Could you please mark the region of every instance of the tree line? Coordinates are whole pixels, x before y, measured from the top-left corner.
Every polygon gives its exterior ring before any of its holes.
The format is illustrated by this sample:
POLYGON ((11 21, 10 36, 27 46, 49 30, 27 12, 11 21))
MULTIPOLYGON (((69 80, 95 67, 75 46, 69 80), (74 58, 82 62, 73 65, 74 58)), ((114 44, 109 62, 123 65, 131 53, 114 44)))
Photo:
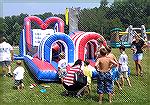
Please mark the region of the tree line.
MULTIPOLYGON (((79 19, 78 24, 79 29, 80 31, 91 32, 96 32, 102 35, 108 40, 110 39, 110 30, 117 27, 122 29, 125 30, 129 25, 133 25, 133 27, 141 27, 141 25, 145 25, 146 29, 150 28, 150 1, 148 0, 114 0, 114 2, 110 5, 108 5, 108 1, 106 0, 101 0, 99 4, 101 6, 90 9, 87 9, 85 8, 81 10, 80 11, 78 18, 79 19)), ((13 16, 0 17, 0 30, 4 32, 3 33, 9 43, 13 45, 17 45, 19 44, 19 40, 20 34, 23 28, 24 20, 25 16, 26 17, 30 15, 22 13, 18 16, 13 15, 13 16)), ((65 14, 52 14, 51 12, 47 12, 43 14, 34 15, 44 20, 49 17, 53 17, 54 16, 59 17, 65 21, 65 14)), ((67 25, 65 25, 65 33, 68 34, 69 34, 68 30, 69 30, 67 25)), ((32 23, 32 28, 40 28, 34 23, 32 23)), ((53 27, 53 23, 52 25, 48 27, 50 28, 53 27)))

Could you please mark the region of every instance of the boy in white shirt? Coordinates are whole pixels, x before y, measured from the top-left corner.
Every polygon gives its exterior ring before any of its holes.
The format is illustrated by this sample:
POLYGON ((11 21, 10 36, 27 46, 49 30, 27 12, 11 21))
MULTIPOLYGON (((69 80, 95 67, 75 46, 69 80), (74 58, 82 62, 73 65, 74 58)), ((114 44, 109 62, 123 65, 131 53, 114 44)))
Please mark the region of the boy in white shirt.
POLYGON ((125 52, 125 45, 124 47, 123 45, 119 47, 120 52, 121 54, 119 58, 119 64, 120 76, 122 87, 124 87, 124 77, 127 81, 129 86, 131 87, 131 85, 128 75, 128 57, 125 52))
POLYGON ((23 81, 24 75, 25 70, 24 69, 21 65, 22 63, 19 59, 16 63, 18 67, 15 69, 13 73, 14 73, 14 81, 15 79, 14 83, 18 90, 21 89, 25 88, 24 87, 23 81))
POLYGON ((0 66, 2 66, 3 77, 5 77, 7 75, 11 77, 13 76, 11 72, 11 66, 10 65, 13 60, 13 48, 9 43, 5 42, 6 40, 6 38, 2 36, 0 36, 0 66), (8 69, 8 71, 5 70, 8 69))

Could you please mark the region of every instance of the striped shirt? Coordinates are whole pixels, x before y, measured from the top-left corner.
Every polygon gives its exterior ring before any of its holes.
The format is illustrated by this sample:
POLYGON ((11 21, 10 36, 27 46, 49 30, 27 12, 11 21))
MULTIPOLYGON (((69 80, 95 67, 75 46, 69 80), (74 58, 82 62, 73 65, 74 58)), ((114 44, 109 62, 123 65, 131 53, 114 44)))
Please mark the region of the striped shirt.
POLYGON ((80 71, 80 66, 79 65, 72 67, 71 68, 68 64, 67 69, 67 74, 65 78, 64 76, 64 80, 63 80, 65 84, 69 86, 74 84, 74 73, 80 71))

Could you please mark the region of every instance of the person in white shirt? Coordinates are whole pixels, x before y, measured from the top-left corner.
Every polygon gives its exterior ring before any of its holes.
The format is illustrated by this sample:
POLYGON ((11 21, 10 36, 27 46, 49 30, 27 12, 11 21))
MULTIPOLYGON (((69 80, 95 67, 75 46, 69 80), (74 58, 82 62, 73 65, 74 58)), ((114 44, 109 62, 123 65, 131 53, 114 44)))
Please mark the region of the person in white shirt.
POLYGON ((58 73, 59 77, 61 80, 62 83, 63 81, 64 76, 65 77, 67 73, 66 70, 67 62, 65 58, 65 53, 63 52, 59 54, 60 59, 61 59, 58 63, 58 73))
POLYGON ((125 52, 125 46, 121 45, 119 48, 121 54, 119 58, 119 64, 120 76, 121 82, 121 86, 124 87, 124 77, 127 81, 129 86, 131 87, 131 85, 128 75, 128 57, 125 52))
POLYGON ((11 72, 11 65, 10 65, 13 60, 13 48, 9 43, 5 42, 6 40, 6 38, 2 36, 0 36, 0 66, 2 66, 3 77, 5 77, 7 75, 11 77, 13 76, 11 72))
POLYGON ((15 86, 16 86, 18 90, 21 89, 25 88, 24 87, 23 81, 24 75, 25 70, 24 69, 21 65, 23 63, 19 60, 15 63, 17 64, 17 68, 13 71, 14 76, 13 77, 15 86))

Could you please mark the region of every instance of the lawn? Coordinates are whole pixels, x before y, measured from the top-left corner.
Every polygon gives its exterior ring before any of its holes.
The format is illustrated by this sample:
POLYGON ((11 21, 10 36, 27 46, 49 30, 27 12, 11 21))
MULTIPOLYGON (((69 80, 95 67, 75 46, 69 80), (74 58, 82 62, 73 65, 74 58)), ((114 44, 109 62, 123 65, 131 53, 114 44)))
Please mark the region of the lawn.
MULTIPOLYGON (((98 105, 97 100, 98 102, 98 95, 96 91, 97 86, 96 81, 92 81, 92 91, 90 95, 88 96, 84 96, 80 98, 79 98, 68 96, 61 95, 65 90, 61 84, 59 83, 44 83, 49 86, 51 86, 45 89, 48 90, 44 93, 40 93, 41 87, 42 88, 40 84, 35 87, 32 89, 29 88, 30 84, 31 84, 35 83, 34 79, 33 79, 31 74, 28 71, 29 68, 24 65, 26 64, 23 64, 26 70, 25 75, 24 81, 25 87, 22 91, 18 91, 13 89, 13 81, 11 78, 7 77, 6 78, 0 77, 0 101, 1 105, 26 105, 30 104, 35 105, 47 105, 45 104, 54 105, 75 105, 73 104, 80 105, 84 105, 82 104, 89 105, 98 105)), ((142 63, 142 64, 144 71, 144 76, 142 77, 136 77, 134 74, 134 63, 132 59, 132 53, 129 48, 126 51, 129 58, 129 66, 131 70, 130 81, 131 79, 132 87, 130 88, 128 87, 126 82, 125 81, 125 86, 122 91, 119 91, 116 86, 115 89, 115 96, 113 97, 113 101, 112 105, 148 105, 150 100, 149 95, 149 83, 150 69, 149 71, 150 65, 150 54, 149 52, 150 50, 146 50, 144 53, 144 57, 142 63)), ((104 95, 104 100, 103 104, 105 105, 109 104, 107 95, 104 95)), ((113 49, 113 53, 118 57, 119 53, 118 49, 113 49)), ((13 71, 15 67, 15 60, 12 66, 13 71)), ((0 71, 1 73, 1 69, 0 67, 0 71)))

